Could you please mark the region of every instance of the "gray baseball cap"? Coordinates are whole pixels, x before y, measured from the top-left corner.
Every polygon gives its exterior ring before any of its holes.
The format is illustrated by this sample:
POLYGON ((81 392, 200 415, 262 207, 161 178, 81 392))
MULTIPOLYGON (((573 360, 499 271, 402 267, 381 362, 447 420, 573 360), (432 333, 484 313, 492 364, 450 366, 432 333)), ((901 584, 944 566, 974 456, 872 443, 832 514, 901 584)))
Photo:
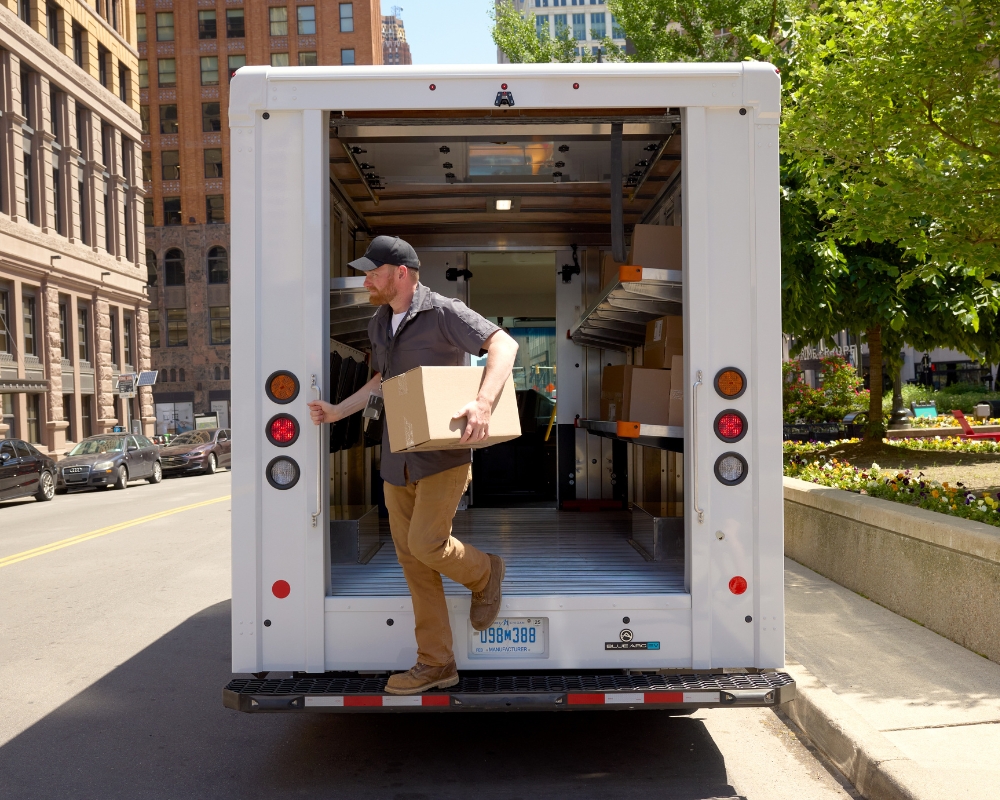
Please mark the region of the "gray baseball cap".
POLYGON ((350 262, 348 266, 358 270, 366 272, 377 268, 385 264, 396 266, 404 266, 414 269, 419 269, 420 263, 414 248, 408 243, 398 237, 380 235, 371 241, 363 257, 350 262))

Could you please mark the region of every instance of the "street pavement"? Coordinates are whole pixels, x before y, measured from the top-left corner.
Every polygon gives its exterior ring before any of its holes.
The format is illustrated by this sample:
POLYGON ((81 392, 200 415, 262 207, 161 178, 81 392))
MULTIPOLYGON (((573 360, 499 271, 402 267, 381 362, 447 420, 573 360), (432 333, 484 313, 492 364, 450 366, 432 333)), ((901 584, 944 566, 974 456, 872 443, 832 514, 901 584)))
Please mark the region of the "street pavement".
POLYGON ((157 487, 135 482, 125 491, 75 493, 44 504, 31 500, 0 504, 0 797, 144 800, 148 798, 420 798, 633 798, 811 800, 857 797, 778 713, 764 709, 719 709, 675 717, 657 711, 439 715, 305 716, 240 714, 222 707, 221 689, 229 679, 229 474, 167 480, 157 487))
POLYGON ((884 608, 786 558, 786 601, 787 661, 800 663, 883 740, 882 753, 886 743, 899 752, 893 767, 910 778, 916 797, 937 800, 993 800, 1000 782, 1000 665, 884 608))

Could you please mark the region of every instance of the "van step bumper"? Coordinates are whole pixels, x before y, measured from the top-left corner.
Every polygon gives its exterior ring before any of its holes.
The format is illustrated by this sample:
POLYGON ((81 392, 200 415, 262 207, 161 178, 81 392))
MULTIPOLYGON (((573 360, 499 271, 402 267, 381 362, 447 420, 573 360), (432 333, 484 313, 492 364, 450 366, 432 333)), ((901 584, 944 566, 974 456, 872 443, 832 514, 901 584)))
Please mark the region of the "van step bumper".
POLYGON ((370 677, 351 674, 322 674, 283 679, 234 679, 223 690, 223 706, 243 712, 384 712, 424 711, 605 710, 642 708, 687 709, 735 706, 776 706, 795 698, 795 682, 789 675, 778 671, 753 674, 638 675, 602 674, 519 675, 482 673, 466 674, 455 687, 405 697, 384 693, 386 675, 370 677))

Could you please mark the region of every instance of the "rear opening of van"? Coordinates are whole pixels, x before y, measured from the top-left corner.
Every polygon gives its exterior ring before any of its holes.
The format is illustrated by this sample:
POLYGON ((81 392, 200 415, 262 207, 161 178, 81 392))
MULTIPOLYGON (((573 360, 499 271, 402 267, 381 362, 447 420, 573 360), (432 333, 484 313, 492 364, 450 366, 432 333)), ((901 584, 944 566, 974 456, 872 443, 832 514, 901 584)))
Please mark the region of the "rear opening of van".
POLYGON ((360 68, 351 87, 331 68, 241 70, 234 80, 232 151, 234 252, 234 303, 234 396, 255 398, 233 413, 245 450, 234 455, 234 519, 233 672, 223 702, 238 711, 398 711, 684 708, 778 704, 792 698, 795 683, 783 671, 780 484, 765 479, 760 467, 774 461, 773 408, 759 383, 778 371, 762 359, 761 331, 772 336, 778 304, 772 263, 760 263, 755 225, 777 234, 776 209, 758 207, 755 193, 766 193, 776 125, 766 100, 747 101, 747 75, 739 64, 702 75, 662 67, 655 76, 599 66, 604 85, 583 98, 573 72, 552 68, 485 68, 476 76, 438 75, 407 68, 360 68), (394 550, 382 501, 379 426, 359 416, 313 430, 304 404, 317 396, 339 403, 372 376, 367 327, 375 308, 349 263, 378 234, 400 235, 421 257, 420 281, 503 326, 520 344, 514 375, 522 437, 473 453, 473 481, 454 518, 454 536, 507 561, 503 608, 487 632, 471 629, 469 590, 443 579, 461 682, 454 688, 401 698, 383 692, 388 675, 416 661, 411 597, 394 550), (608 395, 608 375, 658 369, 646 406, 634 380, 629 413, 608 395), (727 108, 708 111, 671 103, 671 77, 683 97, 727 95, 727 108), (281 443, 267 429, 280 415, 291 419, 296 435, 281 443), (674 358, 649 345, 653 330, 671 330, 674 358), (456 96, 454 108, 420 107, 441 90, 456 96), (372 100, 356 106, 361 84, 372 100), (724 414, 740 431, 718 427, 724 414), (722 375, 744 383, 731 392, 722 375), (289 396, 277 397, 278 375, 289 396))

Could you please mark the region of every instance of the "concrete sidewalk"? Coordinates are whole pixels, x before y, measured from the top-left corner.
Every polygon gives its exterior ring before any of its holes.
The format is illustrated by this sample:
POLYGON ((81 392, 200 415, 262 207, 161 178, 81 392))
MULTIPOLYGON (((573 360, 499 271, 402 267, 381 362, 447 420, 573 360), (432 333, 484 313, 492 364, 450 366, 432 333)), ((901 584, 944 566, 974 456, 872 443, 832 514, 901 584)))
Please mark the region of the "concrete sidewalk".
POLYGON ((1000 666, 828 580, 786 558, 786 622, 788 671, 796 676, 801 694, 785 711, 870 800, 935 800, 995 798, 1000 780, 1000 666))

